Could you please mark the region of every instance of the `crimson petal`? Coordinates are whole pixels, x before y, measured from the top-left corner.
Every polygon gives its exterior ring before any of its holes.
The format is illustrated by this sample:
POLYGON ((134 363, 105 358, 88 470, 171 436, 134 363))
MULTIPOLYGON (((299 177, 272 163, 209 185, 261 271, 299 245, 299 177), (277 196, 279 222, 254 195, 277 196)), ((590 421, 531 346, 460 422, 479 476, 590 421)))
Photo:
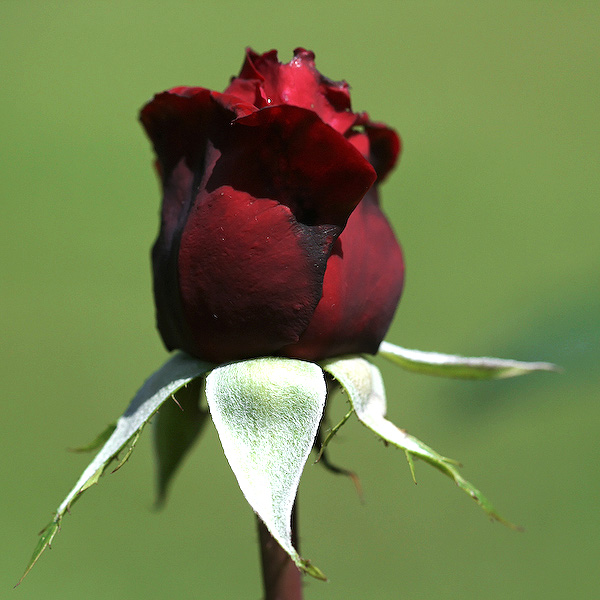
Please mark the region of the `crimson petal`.
POLYGON ((226 180, 235 188, 246 191, 256 197, 274 198, 291 208, 298 220, 307 224, 333 224, 343 229, 348 217, 375 180, 376 176, 373 168, 351 144, 327 125, 312 111, 294 106, 281 105, 263 109, 235 120, 230 134, 215 142, 222 155, 207 183, 208 190, 226 180))
POLYGON ((321 300, 312 318, 309 326, 298 342, 283 349, 282 355, 313 360, 346 354, 367 352, 375 354, 390 325, 402 291, 404 274, 404 267, 401 249, 390 226, 378 205, 377 192, 373 187, 361 202, 349 219, 346 227, 338 239, 328 261, 321 300))

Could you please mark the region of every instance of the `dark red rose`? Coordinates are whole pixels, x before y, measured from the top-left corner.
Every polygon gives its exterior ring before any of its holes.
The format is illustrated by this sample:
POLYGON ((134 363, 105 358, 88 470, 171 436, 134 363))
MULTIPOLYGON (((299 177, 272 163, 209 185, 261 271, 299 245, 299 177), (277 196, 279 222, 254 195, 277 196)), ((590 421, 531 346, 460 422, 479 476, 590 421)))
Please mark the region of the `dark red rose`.
POLYGON ((168 350, 178 348, 205 360, 216 362, 273 354, 315 360, 346 353, 375 352, 388 329, 401 293, 404 272, 401 250, 378 204, 377 186, 395 165, 401 145, 397 134, 386 126, 371 122, 367 114, 351 112, 348 84, 325 79, 316 69, 312 52, 297 48, 290 64, 279 64, 276 50, 259 55, 249 49, 241 72, 223 93, 195 87, 178 87, 157 95, 141 110, 141 121, 154 145, 164 195, 160 232, 152 253, 157 324, 168 350))

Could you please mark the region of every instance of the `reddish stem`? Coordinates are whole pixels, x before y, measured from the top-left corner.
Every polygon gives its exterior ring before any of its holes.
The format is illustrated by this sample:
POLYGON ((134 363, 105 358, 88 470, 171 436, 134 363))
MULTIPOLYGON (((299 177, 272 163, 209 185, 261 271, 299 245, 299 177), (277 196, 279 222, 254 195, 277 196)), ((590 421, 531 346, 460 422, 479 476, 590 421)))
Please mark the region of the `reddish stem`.
MULTIPOLYGON (((264 600, 302 600, 302 586, 301 573, 289 556, 273 538, 261 519, 257 517, 261 558, 263 585, 265 592, 264 600)), ((296 505, 292 513, 292 543, 298 551, 296 517, 296 505)))

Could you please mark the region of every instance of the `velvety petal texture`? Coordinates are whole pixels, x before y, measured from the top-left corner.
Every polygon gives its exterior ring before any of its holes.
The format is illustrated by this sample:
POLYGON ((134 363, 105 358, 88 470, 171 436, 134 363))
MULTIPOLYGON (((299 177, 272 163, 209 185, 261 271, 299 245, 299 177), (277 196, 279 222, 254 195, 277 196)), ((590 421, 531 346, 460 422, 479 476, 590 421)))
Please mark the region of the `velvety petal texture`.
POLYGON ((274 50, 261 55, 248 50, 241 72, 222 94, 198 87, 178 87, 159 94, 142 109, 141 120, 154 146, 163 190, 161 228, 152 253, 157 325, 168 349, 180 348, 204 360, 220 362, 272 354, 316 360, 343 353, 376 351, 391 322, 403 285, 403 262, 400 248, 379 206, 376 186, 394 166, 401 148, 397 134, 386 126, 370 121, 367 114, 351 112, 348 84, 327 79, 316 70, 313 53, 299 47, 290 63, 281 65, 274 50))

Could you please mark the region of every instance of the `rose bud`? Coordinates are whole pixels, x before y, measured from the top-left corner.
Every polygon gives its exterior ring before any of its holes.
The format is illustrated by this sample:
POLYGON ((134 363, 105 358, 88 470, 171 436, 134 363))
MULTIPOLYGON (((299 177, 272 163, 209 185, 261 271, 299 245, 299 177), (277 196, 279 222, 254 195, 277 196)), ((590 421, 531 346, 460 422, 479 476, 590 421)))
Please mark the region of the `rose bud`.
POLYGON ((276 50, 260 55, 248 50, 242 71, 222 94, 199 87, 180 87, 158 94, 141 110, 141 121, 154 146, 164 195, 160 233, 152 251, 154 286, 158 328, 168 349, 181 349, 201 359, 217 362, 274 354, 312 360, 350 353, 375 353, 390 324, 402 290, 404 268, 401 250, 378 202, 377 186, 394 166, 400 150, 400 140, 392 129, 369 120, 368 114, 351 112, 348 83, 328 80, 315 69, 313 52, 298 48, 289 64, 278 63, 276 50))

